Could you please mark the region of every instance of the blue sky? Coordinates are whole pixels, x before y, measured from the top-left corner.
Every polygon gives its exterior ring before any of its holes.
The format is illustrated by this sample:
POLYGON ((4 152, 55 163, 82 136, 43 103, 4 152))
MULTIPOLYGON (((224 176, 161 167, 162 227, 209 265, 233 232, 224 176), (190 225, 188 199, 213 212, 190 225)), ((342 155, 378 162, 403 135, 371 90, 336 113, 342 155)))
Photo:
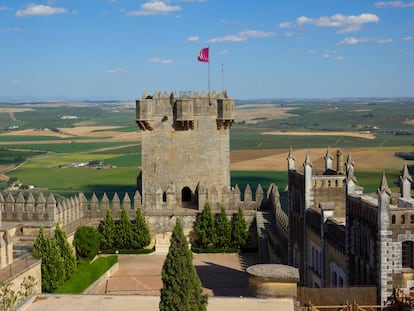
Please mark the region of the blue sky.
POLYGON ((146 0, 142 1, 132 0, 0 0, 0 99, 137 99, 144 92, 165 91, 208 90, 208 64, 196 61, 201 48, 210 46, 210 72, 211 90, 221 91, 223 85, 233 99, 269 98, 390 97, 414 96, 414 1, 318 0, 297 0, 293 1, 271 0, 146 0))

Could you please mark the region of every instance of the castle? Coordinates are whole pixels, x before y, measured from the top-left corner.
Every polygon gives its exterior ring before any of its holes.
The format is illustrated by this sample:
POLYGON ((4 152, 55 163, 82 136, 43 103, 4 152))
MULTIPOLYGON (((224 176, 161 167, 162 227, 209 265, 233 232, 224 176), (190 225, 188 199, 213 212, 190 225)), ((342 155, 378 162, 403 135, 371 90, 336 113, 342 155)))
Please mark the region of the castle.
POLYGON ((142 209, 152 234, 157 239, 172 230, 176 217, 180 217, 188 233, 193 227, 194 221, 207 201, 215 212, 224 205, 229 216, 241 207, 249 224, 253 223, 256 230, 257 244, 262 262, 282 262, 298 268, 300 273, 300 285, 312 287, 334 287, 370 285, 378 288, 378 302, 384 303, 396 287, 409 289, 414 287, 414 200, 411 196, 411 178, 405 165, 400 180, 401 194, 391 193, 384 175, 376 194, 365 194, 362 187, 358 186, 355 174, 355 166, 350 153, 345 161, 341 150, 336 151, 336 159, 328 148, 324 158, 324 168, 313 167, 310 154, 306 155, 302 166, 297 167, 293 149, 289 151, 287 158, 288 170, 288 213, 282 209, 277 185, 271 184, 266 193, 260 185, 253 192, 249 185, 242 192, 236 184, 233 188, 230 179, 230 129, 234 121, 234 100, 228 97, 227 93, 155 93, 150 95, 145 92, 136 103, 136 122, 142 133, 142 170, 137 181, 137 191, 133 194, 116 194, 111 198, 105 194, 99 199, 94 193, 89 199, 81 193, 69 199, 56 199, 53 194, 25 195, 21 193, 0 195, 1 236, 0 243, 0 266, 5 267, 13 262, 13 238, 34 236, 40 226, 45 227, 45 232, 51 232, 58 223, 69 233, 73 233, 79 225, 90 224, 96 225, 102 220, 107 209, 117 218, 121 207, 125 208, 130 217, 134 216, 136 209, 142 209), (264 225, 264 217, 275 225, 273 229, 264 225))
POLYGON ((288 195, 289 213, 288 260, 289 264, 299 268, 302 286, 319 287, 376 286, 378 299, 381 304, 386 302, 396 288, 408 290, 414 288, 414 199, 411 195, 411 185, 412 179, 405 164, 400 177, 400 193, 394 195, 390 190, 384 173, 376 194, 365 194, 362 187, 358 186, 354 170, 355 166, 350 153, 344 163, 341 149, 337 151, 336 168, 333 167, 334 158, 328 149, 324 157, 325 163, 324 168, 314 168, 308 152, 302 168, 296 168, 292 149, 287 157, 288 165, 288 195))

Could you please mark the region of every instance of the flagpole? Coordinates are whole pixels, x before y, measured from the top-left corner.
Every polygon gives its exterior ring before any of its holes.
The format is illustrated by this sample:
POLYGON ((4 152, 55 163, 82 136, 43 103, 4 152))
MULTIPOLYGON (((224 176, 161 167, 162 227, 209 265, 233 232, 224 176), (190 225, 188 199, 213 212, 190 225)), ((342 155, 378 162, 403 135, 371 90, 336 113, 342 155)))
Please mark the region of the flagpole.
POLYGON ((224 92, 224 64, 221 64, 221 72, 222 88, 222 92, 224 92))
POLYGON ((209 55, 208 56, 208 92, 209 104, 211 104, 210 95, 210 53, 211 55, 210 50, 210 46, 208 46, 209 55))

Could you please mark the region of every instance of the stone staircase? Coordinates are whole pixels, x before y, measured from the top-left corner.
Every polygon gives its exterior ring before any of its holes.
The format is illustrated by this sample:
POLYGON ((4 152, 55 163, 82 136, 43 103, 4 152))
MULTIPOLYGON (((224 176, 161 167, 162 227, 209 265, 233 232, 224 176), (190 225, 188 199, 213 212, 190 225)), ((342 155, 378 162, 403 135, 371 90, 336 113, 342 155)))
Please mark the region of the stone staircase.
POLYGON ((274 213, 270 211, 256 211, 256 222, 258 238, 258 243, 259 253, 260 259, 262 263, 280 263, 280 260, 277 255, 275 250, 272 246, 272 241, 276 238, 277 234, 276 227, 276 222, 274 213))

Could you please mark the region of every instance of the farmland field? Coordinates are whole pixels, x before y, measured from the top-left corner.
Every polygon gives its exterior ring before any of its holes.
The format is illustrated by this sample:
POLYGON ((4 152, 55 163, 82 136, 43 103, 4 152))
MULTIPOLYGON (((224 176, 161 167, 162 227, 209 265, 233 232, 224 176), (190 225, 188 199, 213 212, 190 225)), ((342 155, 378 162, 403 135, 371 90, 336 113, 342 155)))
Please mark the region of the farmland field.
MULTIPOLYGON (((398 191, 398 176, 405 160, 395 156, 395 152, 414 152, 414 99, 400 99, 396 100, 277 101, 257 104, 254 100, 236 105, 236 121, 231 130, 231 157, 232 185, 238 184, 242 192, 248 183, 254 192, 259 183, 266 189, 271 182, 276 183, 282 192, 286 186, 287 180, 286 159, 289 148, 293 148, 298 169, 302 166, 306 153, 310 151, 311 159, 315 167, 323 166, 323 157, 329 147, 333 155, 340 147, 346 157, 349 152, 356 166, 356 175, 359 184, 364 186, 367 191, 375 191, 379 183, 382 173, 386 173, 393 191, 398 191)), ((24 184, 65 194, 81 191, 86 193, 97 192, 134 192, 137 178, 140 168, 140 133, 135 124, 135 106, 132 102, 58 103, 29 103, 15 104, 0 103, 0 178, 16 177, 24 184), (103 162, 102 168, 76 167, 58 168, 66 165, 98 160, 103 162), (17 158, 27 160, 15 168, 17 158)), ((407 161, 408 166, 414 165, 414 161, 407 161)))

